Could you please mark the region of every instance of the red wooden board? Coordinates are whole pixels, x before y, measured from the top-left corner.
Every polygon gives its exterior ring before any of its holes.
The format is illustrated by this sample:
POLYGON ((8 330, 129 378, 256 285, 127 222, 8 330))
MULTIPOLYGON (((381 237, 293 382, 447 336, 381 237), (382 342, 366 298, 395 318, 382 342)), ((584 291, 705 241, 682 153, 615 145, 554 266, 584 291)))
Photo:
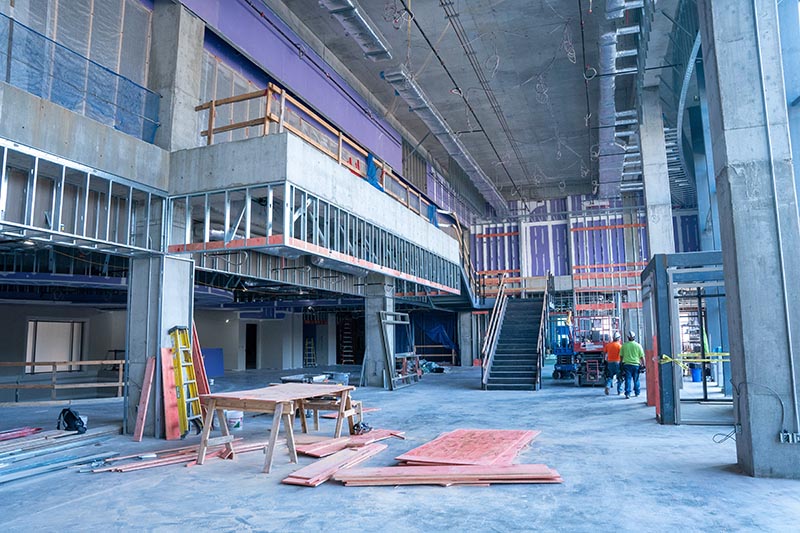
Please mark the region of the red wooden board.
POLYGON ((192 323, 192 359, 197 383, 198 393, 201 394, 210 394, 210 389, 209 384, 204 365, 204 359, 200 345, 196 327, 194 321, 192 323))
POLYGON ((149 357, 146 362, 145 371, 138 408, 135 427, 133 440, 138 443, 142 440, 146 416, 149 404, 149 400, 155 371, 155 357, 149 357))
POLYGON ((492 483, 558 483, 562 481, 559 473, 543 464, 525 464, 523 465, 470 465, 448 466, 420 466, 365 468, 357 468, 339 471, 333 478, 350 486, 435 484, 448 486, 462 484, 475 485, 484 485, 492 483))
POLYGON ((397 461, 406 461, 414 463, 425 463, 455 465, 485 465, 510 463, 519 450, 535 438, 541 432, 525 430, 489 430, 459 429, 442 435, 435 439, 417 448, 411 450, 397 457, 397 461))
POLYGON ((376 443, 355 449, 345 449, 294 472, 282 481, 281 483, 305 486, 315 487, 330 479, 337 472, 363 462, 387 448, 385 444, 376 443))
POLYGON ((161 348, 161 365, 162 373, 164 420, 167 440, 177 440, 181 437, 176 387, 173 361, 172 350, 168 348, 161 348))

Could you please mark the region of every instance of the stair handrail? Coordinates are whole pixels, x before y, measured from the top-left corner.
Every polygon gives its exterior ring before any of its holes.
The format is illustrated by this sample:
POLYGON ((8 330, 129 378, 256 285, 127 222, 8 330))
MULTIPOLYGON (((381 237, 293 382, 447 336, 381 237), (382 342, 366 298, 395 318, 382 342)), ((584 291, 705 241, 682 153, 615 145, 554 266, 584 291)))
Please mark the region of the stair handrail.
POLYGON ((471 254, 468 243, 464 240, 464 229, 461 224, 458 216, 454 211, 452 214, 456 224, 457 238, 459 245, 462 264, 467 274, 469 286, 473 295, 477 295, 479 287, 474 267, 471 260, 471 254))
POLYGON ((552 279, 551 272, 548 270, 545 275, 546 279, 545 288, 543 296, 543 302, 537 345, 537 350, 538 354, 537 359, 537 368, 535 388, 537 389, 541 387, 542 381, 543 360, 545 348, 545 335, 547 326, 546 322, 548 317, 548 298, 550 286, 552 279))
POLYGON ((482 367, 482 384, 487 384, 488 374, 487 370, 492 366, 491 365, 497 345, 498 335, 505 311, 508 296, 505 291, 505 279, 508 274, 503 274, 500 279, 498 295, 493 306, 484 340, 483 346, 481 351, 482 367))

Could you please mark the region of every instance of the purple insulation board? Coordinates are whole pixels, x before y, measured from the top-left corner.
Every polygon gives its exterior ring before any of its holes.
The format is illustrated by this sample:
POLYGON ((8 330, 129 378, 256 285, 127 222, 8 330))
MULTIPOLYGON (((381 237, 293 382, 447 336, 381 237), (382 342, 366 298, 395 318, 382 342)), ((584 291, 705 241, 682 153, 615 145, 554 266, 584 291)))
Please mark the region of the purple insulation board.
POLYGON ((203 20, 213 30, 294 93, 352 137, 394 168, 402 170, 402 137, 384 121, 377 117, 364 100, 320 57, 306 44, 277 16, 259 2, 257 6, 264 18, 245 0, 182 0, 183 4, 203 20))
POLYGON ((571 275, 569 262, 568 237, 568 227, 565 222, 564 224, 553 224, 552 229, 553 265, 553 274, 556 276, 571 275))
POLYGON ((528 227, 528 232, 530 256, 530 276, 544 276, 550 268, 550 248, 549 229, 547 225, 536 225, 528 227))

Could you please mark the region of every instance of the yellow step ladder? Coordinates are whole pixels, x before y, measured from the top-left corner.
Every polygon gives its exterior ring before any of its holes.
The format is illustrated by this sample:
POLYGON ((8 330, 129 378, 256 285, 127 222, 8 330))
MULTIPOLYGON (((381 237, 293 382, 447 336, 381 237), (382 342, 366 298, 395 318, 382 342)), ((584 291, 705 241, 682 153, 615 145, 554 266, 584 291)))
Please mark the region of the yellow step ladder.
POLYGON ((198 434, 202 429, 202 410, 192 355, 192 351, 188 327, 182 326, 175 326, 168 331, 171 338, 173 347, 172 352, 177 396, 181 438, 185 437, 189 430, 190 422, 196 427, 198 434))

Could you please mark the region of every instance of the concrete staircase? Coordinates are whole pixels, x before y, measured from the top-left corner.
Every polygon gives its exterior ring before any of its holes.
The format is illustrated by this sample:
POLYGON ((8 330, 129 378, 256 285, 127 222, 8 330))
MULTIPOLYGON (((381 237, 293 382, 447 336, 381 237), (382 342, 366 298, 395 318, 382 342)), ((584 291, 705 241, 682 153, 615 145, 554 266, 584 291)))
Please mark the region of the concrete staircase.
POLYGON ((537 390, 539 383, 539 364, 538 341, 543 301, 540 297, 525 299, 512 298, 508 300, 505 315, 502 322, 492 363, 488 370, 489 374, 486 386, 486 390, 537 390))

